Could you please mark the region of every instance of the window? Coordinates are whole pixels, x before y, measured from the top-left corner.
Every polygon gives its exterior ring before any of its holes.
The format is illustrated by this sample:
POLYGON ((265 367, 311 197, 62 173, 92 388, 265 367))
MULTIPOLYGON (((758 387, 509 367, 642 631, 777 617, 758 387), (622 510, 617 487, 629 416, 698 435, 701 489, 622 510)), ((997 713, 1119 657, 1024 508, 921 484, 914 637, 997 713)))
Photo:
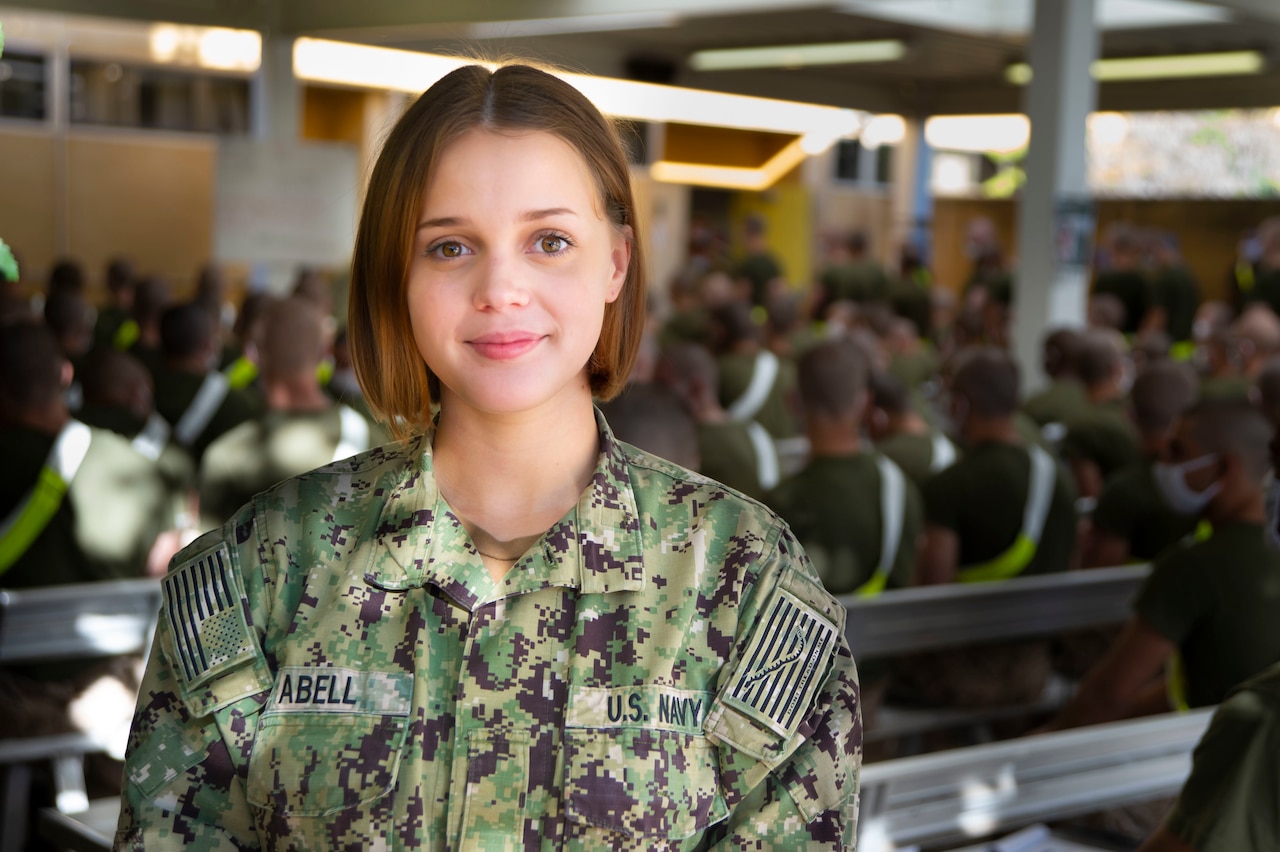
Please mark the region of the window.
POLYGON ((835 176, 837 180, 869 184, 886 184, 892 181, 893 145, 880 145, 873 149, 865 149, 859 140, 841 140, 837 143, 835 163, 835 176))
POLYGON ((248 132, 250 86, 248 78, 213 75, 189 71, 88 60, 71 61, 69 121, 76 124, 92 124, 174 131, 231 134, 248 132))
POLYGON ((10 50, 6 50, 0 61, 0 116, 43 121, 47 116, 46 91, 47 60, 43 55, 10 50))

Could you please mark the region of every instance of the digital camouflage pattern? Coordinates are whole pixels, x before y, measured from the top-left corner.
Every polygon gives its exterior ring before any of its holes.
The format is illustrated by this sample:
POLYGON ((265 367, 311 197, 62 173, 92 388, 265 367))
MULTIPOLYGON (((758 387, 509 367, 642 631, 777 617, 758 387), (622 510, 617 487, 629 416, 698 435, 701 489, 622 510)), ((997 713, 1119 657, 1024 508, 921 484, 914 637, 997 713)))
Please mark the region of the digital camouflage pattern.
POLYGON ((844 610, 820 587, 809 562, 785 525, 765 508, 722 486, 616 441, 601 420, 601 457, 593 480, 577 505, 496 584, 435 487, 426 437, 390 445, 279 484, 176 558, 131 737, 117 849, 435 849, 848 849, 854 846, 862 732, 856 670, 843 636, 844 610))

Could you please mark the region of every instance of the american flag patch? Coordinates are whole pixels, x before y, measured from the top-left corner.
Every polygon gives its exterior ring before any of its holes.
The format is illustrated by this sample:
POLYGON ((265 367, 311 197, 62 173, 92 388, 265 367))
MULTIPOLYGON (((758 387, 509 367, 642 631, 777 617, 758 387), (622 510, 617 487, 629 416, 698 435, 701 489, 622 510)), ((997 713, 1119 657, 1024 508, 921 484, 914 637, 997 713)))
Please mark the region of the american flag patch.
POLYGON ((807 708, 836 644, 836 628, 818 613, 787 592, 780 592, 765 620, 756 626, 753 637, 744 658, 745 662, 735 675, 726 695, 727 700, 782 735, 789 736, 797 727, 803 710, 807 708))
POLYGON ((226 544, 222 543, 171 571, 162 581, 164 613, 171 627, 175 666, 187 686, 194 685, 219 667, 255 653, 243 612, 241 598, 226 544))

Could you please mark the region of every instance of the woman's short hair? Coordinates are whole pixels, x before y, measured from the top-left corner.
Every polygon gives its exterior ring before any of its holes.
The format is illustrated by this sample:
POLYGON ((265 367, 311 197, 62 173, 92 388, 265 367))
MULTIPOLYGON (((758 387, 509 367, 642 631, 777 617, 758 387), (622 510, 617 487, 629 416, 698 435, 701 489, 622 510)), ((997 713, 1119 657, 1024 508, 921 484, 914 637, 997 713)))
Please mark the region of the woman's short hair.
MULTIPOLYGON (((581 92, 549 72, 524 64, 507 64, 493 70, 478 64, 452 71, 425 91, 394 126, 373 170, 356 236, 349 299, 349 323, 352 360, 368 405, 399 436, 429 429, 439 390, 438 379, 430 373, 416 345, 407 306, 408 274, 424 195, 433 169, 446 146, 471 129, 550 132, 581 154, 596 184, 605 217, 617 228, 638 229, 627 158, 616 129, 581 92)), ((630 263, 620 297, 606 306, 600 337, 587 366, 591 389, 597 398, 608 401, 624 386, 640 344, 645 318, 644 257, 634 236, 630 263)))

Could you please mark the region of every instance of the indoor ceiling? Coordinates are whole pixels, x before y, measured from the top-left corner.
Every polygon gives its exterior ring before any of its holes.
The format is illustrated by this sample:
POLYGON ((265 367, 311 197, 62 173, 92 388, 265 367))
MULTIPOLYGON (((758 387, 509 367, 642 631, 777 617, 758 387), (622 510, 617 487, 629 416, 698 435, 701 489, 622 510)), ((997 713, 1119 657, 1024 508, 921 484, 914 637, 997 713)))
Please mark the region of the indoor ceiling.
MULTIPOLYGON (((1026 59, 1033 0, 847 0, 833 4, 786 0, 478 0, 461 4, 431 0, 382 0, 361 4, 340 0, 11 0, 5 5, 100 16, 252 28, 287 35, 304 35, 431 52, 533 56, 585 72, 908 115, 1021 111, 1024 89, 1005 80, 1006 66, 1026 59), (756 70, 694 71, 688 63, 693 52, 707 49, 875 40, 900 39, 907 51, 897 61, 756 70)), ((1267 62, 1265 73, 1247 76, 1100 84, 1098 106, 1103 110, 1196 109, 1280 106, 1280 0, 1096 0, 1101 33, 1100 55, 1107 58, 1248 50, 1261 51, 1267 62)))

